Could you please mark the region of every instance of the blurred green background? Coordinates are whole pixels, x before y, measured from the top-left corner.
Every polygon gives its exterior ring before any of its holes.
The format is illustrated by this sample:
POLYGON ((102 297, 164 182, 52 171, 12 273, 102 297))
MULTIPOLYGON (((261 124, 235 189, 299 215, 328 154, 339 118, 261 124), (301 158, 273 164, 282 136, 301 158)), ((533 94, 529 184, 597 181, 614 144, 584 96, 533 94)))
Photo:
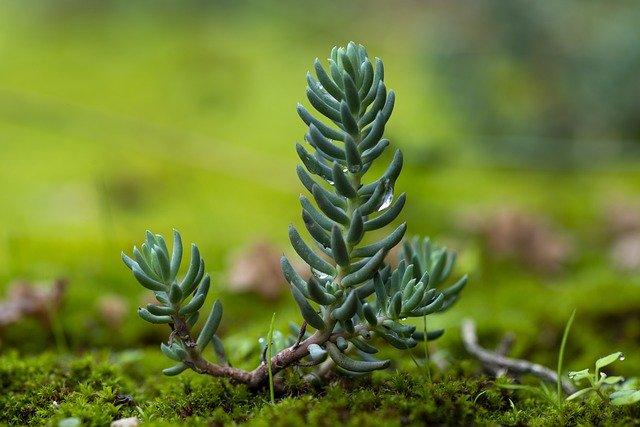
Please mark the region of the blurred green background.
MULTIPOLYGON (((611 349, 633 353, 640 338, 640 282, 637 268, 619 269, 611 259, 616 240, 638 230, 633 221, 640 198, 640 5, 633 1, 606 3, 591 1, 535 2, 307 1, 67 1, 0 1, 0 181, 0 292, 15 280, 46 281, 60 277, 69 278, 69 290, 60 318, 72 350, 98 346, 125 348, 158 341, 165 333, 142 323, 134 314, 144 295, 121 263, 119 253, 142 241, 146 228, 167 236, 177 227, 186 241, 197 241, 217 284, 224 289, 230 254, 262 238, 272 242, 279 251, 287 251, 287 224, 301 224, 297 196, 303 189, 295 176, 295 142, 302 140, 306 128, 295 113, 296 102, 304 102, 305 74, 316 56, 324 60, 332 47, 353 40, 366 46, 370 55, 384 59, 387 85, 397 92, 396 109, 386 131, 394 146, 404 150, 406 163, 396 191, 406 191, 409 199, 404 214, 410 233, 429 235, 460 250, 459 273, 470 271, 471 282, 458 306, 435 322, 451 328, 443 342, 456 343, 459 319, 473 316, 488 339, 511 329, 520 337, 513 354, 553 363, 563 325, 573 308, 579 309, 570 354, 577 365, 611 349), (495 214, 506 209, 524 214, 524 224, 552 225, 541 238, 539 253, 553 252, 559 234, 564 251, 558 265, 543 268, 511 247, 494 257, 490 239, 502 225, 495 214), (115 328, 99 318, 97 306, 104 295, 120 295, 130 304, 124 324, 115 328), (632 224, 618 233, 616 213, 632 224)), ((227 313, 225 320, 229 337, 248 327, 252 336, 264 332, 274 307, 283 326, 294 310, 288 296, 274 305, 252 295, 237 297, 223 292, 227 313)), ((13 347, 39 352, 52 341, 24 343, 20 326, 3 330, 1 351, 13 347)), ((640 368, 640 355, 628 358, 627 366, 640 368)), ((532 242, 526 237, 518 245, 526 247, 532 242)))

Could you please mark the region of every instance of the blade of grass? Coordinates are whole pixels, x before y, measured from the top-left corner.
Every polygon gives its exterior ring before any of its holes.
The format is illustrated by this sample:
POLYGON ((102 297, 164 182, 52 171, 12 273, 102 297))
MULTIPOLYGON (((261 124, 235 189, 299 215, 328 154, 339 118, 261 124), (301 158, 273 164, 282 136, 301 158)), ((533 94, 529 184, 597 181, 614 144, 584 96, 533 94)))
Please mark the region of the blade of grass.
POLYGON ((576 309, 574 309, 566 324, 563 335, 559 351, 557 370, 557 390, 558 402, 560 410, 562 410, 564 401, 562 397, 562 370, 563 366, 564 354, 569 333, 573 323, 576 313, 576 309))
POLYGON ((64 327, 58 312, 56 308, 52 306, 49 307, 49 312, 52 332, 58 353, 62 355, 69 354, 69 347, 65 336, 64 327))
POLYGON ((269 382, 270 400, 272 405, 275 404, 275 398, 273 376, 271 364, 272 352, 272 340, 274 327, 274 323, 276 314, 274 311, 271 321, 267 339, 267 354, 268 372, 269 382))
POLYGON ((428 381, 431 382, 431 375, 429 361, 428 341, 427 330, 427 315, 423 316, 423 328, 424 338, 423 342, 425 357, 425 364, 428 381))

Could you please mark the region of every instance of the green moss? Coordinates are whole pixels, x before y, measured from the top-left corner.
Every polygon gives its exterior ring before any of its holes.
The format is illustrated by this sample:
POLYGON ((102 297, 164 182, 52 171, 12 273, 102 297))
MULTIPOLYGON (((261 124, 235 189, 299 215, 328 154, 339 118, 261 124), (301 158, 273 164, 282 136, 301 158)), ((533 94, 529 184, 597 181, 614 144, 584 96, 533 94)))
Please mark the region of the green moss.
POLYGON ((582 403, 568 402, 563 413, 551 402, 527 391, 507 389, 499 386, 505 379, 495 382, 485 377, 469 375, 470 365, 465 361, 435 375, 433 383, 415 369, 402 372, 381 372, 351 381, 338 380, 320 389, 292 390, 271 406, 266 389, 253 394, 244 386, 234 385, 223 379, 215 379, 190 373, 176 378, 168 378, 158 375, 158 369, 167 364, 154 350, 133 353, 113 354, 99 353, 63 359, 52 353, 24 358, 13 351, 0 357, 0 424, 19 425, 56 425, 60 420, 71 417, 79 418, 84 425, 108 425, 112 420, 137 415, 147 426, 195 425, 227 425, 246 424, 252 426, 332 426, 483 425, 529 425, 550 426, 566 424, 598 425, 629 425, 640 416, 640 406, 612 407, 595 398, 582 403), (118 404, 119 395, 132 396, 133 404, 118 404))
POLYGON ((120 416, 125 416, 133 413, 130 407, 116 406, 116 396, 127 392, 132 384, 123 378, 119 369, 107 361, 104 357, 86 356, 70 359, 59 358, 49 352, 37 357, 22 358, 15 351, 3 356, 0 366, 0 382, 3 392, 0 402, 0 422, 11 424, 48 424, 67 417, 78 417, 87 425, 103 425, 120 416))

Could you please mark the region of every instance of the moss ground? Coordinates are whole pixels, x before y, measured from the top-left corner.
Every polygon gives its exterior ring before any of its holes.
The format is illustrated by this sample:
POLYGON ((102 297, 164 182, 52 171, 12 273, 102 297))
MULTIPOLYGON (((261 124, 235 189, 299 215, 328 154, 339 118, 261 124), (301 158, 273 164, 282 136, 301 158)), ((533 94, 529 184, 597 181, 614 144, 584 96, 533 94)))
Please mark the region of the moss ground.
POLYGON ((23 359, 14 353, 5 355, 0 366, 0 385, 4 391, 0 398, 0 423, 14 425, 56 425, 69 418, 77 418, 85 426, 107 425, 114 419, 137 416, 148 426, 193 425, 230 425, 243 424, 257 426, 333 426, 337 425, 366 426, 449 425, 530 425, 551 426, 567 424, 586 425, 630 425, 640 416, 639 407, 613 407, 595 399, 583 403, 569 402, 561 411, 552 403, 520 391, 509 390, 498 385, 507 384, 505 380, 494 381, 482 376, 471 375, 474 366, 467 362, 459 363, 436 375, 431 382, 421 373, 406 366, 401 371, 381 373, 351 381, 338 380, 318 390, 291 390, 278 397, 275 404, 269 403, 267 391, 250 392, 243 386, 231 385, 227 381, 189 374, 176 378, 159 378, 158 369, 164 362, 154 350, 114 354, 95 353, 77 357, 61 358, 51 352, 23 359), (123 396, 129 396, 133 401, 121 403, 123 396))

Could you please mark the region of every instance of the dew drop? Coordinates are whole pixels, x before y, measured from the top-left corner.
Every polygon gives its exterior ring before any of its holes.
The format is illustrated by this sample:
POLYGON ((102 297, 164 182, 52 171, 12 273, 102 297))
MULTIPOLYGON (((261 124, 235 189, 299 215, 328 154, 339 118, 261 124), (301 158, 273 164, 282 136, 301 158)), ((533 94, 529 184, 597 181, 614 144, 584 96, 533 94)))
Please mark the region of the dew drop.
POLYGON ((625 355, 621 353, 619 356, 619 360, 624 361, 626 357, 625 356, 625 355))
POLYGON ((318 270, 314 269, 312 269, 312 274, 313 272, 314 276, 320 280, 329 280, 333 279, 328 275, 318 270))
POLYGON ((394 194, 394 189, 392 185, 387 185, 385 192, 383 196, 382 202, 379 208, 378 207, 378 211, 382 211, 390 206, 393 200, 394 194))
POLYGON ((571 371, 573 372, 569 372, 568 374, 568 378, 571 379, 575 378, 576 375, 575 372, 571 371))
POLYGON ((329 179, 325 178, 325 179, 329 184, 333 186, 334 185, 334 181, 333 181, 329 179))
POLYGON ((403 321, 406 321, 407 319, 408 318, 404 317, 399 320, 403 321))

